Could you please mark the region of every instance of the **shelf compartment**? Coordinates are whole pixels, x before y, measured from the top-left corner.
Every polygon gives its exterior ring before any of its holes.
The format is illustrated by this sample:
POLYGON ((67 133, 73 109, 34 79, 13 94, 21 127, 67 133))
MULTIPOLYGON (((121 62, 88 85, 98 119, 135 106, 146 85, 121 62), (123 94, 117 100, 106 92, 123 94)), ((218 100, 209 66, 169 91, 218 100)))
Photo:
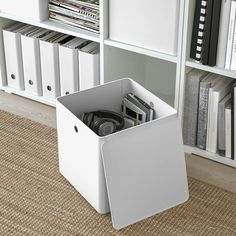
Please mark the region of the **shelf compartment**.
POLYGON ((28 93, 23 90, 19 90, 12 88, 11 88, 8 86, 2 86, 1 88, 0 86, 0 90, 2 90, 8 93, 14 94, 17 95, 33 100, 50 106, 55 107, 56 104, 56 100, 50 100, 45 98, 41 96, 31 95, 33 94, 28 93))
POLYGON ((89 40, 96 42, 100 42, 100 35, 95 33, 91 32, 78 28, 61 23, 58 23, 51 20, 47 20, 40 22, 28 19, 25 19, 21 17, 8 14, 4 13, 0 13, 0 17, 8 19, 25 23, 43 28, 59 32, 70 35, 83 38, 89 40))
POLYGON ((193 60, 190 60, 186 61, 185 65, 189 67, 191 67, 197 69, 203 70, 209 72, 217 74, 224 76, 231 77, 235 79, 236 79, 236 71, 229 70, 223 69, 225 68, 214 67, 206 66, 199 63, 197 63, 193 60))
POLYGON ((160 59, 171 62, 176 63, 177 63, 178 60, 176 56, 174 56, 162 53, 152 50, 140 47, 127 44, 115 41, 108 39, 104 41, 104 44, 110 46, 126 50, 130 51, 144 55, 159 59, 160 59))
POLYGON ((184 151, 187 153, 191 153, 196 155, 201 156, 210 160, 223 164, 236 168, 236 160, 232 160, 228 158, 220 156, 220 155, 208 152, 204 150, 202 150, 196 147, 192 147, 184 145, 184 151))

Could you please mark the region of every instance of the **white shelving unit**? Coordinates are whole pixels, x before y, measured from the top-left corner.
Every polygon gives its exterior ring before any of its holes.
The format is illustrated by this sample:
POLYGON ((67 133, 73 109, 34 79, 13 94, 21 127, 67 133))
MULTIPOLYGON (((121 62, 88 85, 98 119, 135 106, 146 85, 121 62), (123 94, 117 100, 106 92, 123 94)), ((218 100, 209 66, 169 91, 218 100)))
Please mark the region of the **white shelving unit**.
MULTIPOLYGON (((137 81, 177 109, 178 105, 180 79, 182 42, 182 31, 184 7, 184 0, 180 0, 180 11, 178 48, 176 56, 169 55, 152 50, 110 40, 108 31, 109 27, 109 0, 100 0, 100 26, 101 24, 100 34, 93 33, 77 28, 58 23, 48 20, 42 22, 38 22, 21 17, 0 12, 0 30, 6 27, 16 21, 33 25, 82 38, 97 42, 100 44, 100 83, 103 84, 109 81, 122 78, 123 77, 130 77, 137 81)), ((33 100, 44 103, 48 105, 55 106, 55 101, 48 101, 41 97, 33 96, 24 92, 9 88, 7 85, 6 76, 3 45, 2 32, 0 34, 0 66, 1 70, 0 89, 4 91, 26 97, 33 100)))
MULTIPOLYGON (((206 66, 196 62, 189 57, 190 53, 191 40, 192 32, 193 21, 195 8, 195 4, 196 0, 185 0, 185 18, 183 26, 183 48, 182 52, 181 73, 179 95, 180 95, 179 110, 179 116, 183 122, 184 97, 185 77, 188 71, 194 68, 197 69, 217 74, 229 77, 236 79, 236 71, 227 70, 223 68, 206 66)), ((230 159, 225 157, 220 156, 220 155, 208 152, 195 147, 185 146, 185 152, 195 154, 217 162, 233 167, 236 167, 236 161, 230 159)))
MULTIPOLYGON (((195 0, 180 0, 179 17, 178 43, 176 56, 170 55, 146 48, 115 41, 109 38, 109 0, 100 0, 100 34, 93 33, 77 28, 58 23, 48 20, 42 22, 38 22, 0 12, 0 89, 9 93, 13 93, 51 106, 55 106, 55 101, 50 101, 40 97, 34 96, 23 91, 18 91, 7 86, 4 54, 2 33, 1 30, 16 21, 22 22, 74 36, 94 41, 100 43, 100 83, 103 84, 107 82, 125 77, 129 77, 137 81, 149 90, 174 107, 179 111, 179 115, 181 119, 184 105, 184 91, 185 75, 190 69, 194 68, 231 77, 236 79, 236 72, 227 70, 221 68, 205 66, 195 62, 189 58, 194 10, 195 0)), ((234 167, 236 167, 235 162, 214 154, 192 147, 185 147, 186 152, 193 153, 218 162, 234 167)), ((156 28, 150 24, 148 27, 156 28)), ((142 28, 139 33, 142 34, 142 28)))

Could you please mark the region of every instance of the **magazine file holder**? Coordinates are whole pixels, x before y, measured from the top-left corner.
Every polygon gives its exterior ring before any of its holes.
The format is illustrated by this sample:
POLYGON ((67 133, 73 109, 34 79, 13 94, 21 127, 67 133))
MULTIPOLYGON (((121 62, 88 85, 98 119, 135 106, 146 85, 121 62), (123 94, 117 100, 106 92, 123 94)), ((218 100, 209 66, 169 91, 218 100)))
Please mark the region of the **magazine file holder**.
POLYGON ((175 110, 137 83, 130 79, 122 79, 57 99, 58 140, 59 148, 59 164, 60 172, 99 213, 111 212, 114 229, 120 229, 134 223, 182 203, 188 199, 188 186, 180 123, 175 110), (103 137, 99 137, 78 118, 85 112, 103 109, 120 112, 122 99, 126 94, 131 92, 135 94, 142 99, 153 103, 156 115, 155 120, 103 137), (76 125, 77 132, 73 130, 76 125))

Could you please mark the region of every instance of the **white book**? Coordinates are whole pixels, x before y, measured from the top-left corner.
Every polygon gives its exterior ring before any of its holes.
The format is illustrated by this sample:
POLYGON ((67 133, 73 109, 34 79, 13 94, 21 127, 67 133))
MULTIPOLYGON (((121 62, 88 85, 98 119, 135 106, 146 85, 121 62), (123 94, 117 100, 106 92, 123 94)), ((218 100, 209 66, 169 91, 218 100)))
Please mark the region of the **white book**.
POLYGON ((91 88, 97 85, 99 85, 100 79, 100 63, 99 44, 93 42, 80 50, 79 53, 79 64, 80 90, 83 90, 91 88))
POLYGON ((228 36, 227 43, 226 57, 225 64, 225 69, 230 69, 231 67, 232 50, 233 46, 234 32, 235 23, 236 9, 236 0, 232 0, 231 7, 230 15, 229 26, 228 36))
POLYGON ((219 100, 218 102, 216 101, 220 98, 216 95, 215 96, 214 91, 219 91, 227 85, 231 80, 226 80, 225 77, 221 76, 220 76, 216 78, 213 85, 212 86, 209 90, 208 110, 207 130, 207 134, 206 149, 209 153, 210 152, 216 153, 215 148, 216 150, 217 144, 217 136, 216 134, 215 136, 215 131, 212 129, 217 129, 217 118, 215 118, 215 114, 218 114, 218 106, 219 100))
POLYGON ((219 34, 218 44, 217 55, 216 66, 224 68, 225 66, 226 53, 227 47, 227 43, 229 27, 229 23, 231 4, 232 0, 222 0, 221 9, 220 19, 219 34))
POLYGON ((225 110, 225 157, 232 159, 231 158, 231 129, 232 131, 231 126, 231 105, 228 105, 225 110))
POLYGON ((218 117, 218 105, 220 100, 227 94, 228 94, 232 86, 233 82, 233 80, 225 77, 222 77, 217 84, 213 87, 209 89, 209 93, 210 103, 208 106, 209 114, 208 118, 207 139, 207 143, 206 150, 209 152, 216 153, 217 151, 217 145, 218 117))

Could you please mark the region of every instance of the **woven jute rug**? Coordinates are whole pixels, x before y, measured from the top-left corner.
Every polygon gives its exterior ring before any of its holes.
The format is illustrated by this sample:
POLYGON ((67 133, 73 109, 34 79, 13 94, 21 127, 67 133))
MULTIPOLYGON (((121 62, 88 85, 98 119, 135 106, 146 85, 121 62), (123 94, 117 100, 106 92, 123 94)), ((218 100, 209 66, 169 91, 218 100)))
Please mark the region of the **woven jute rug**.
POLYGON ((217 235, 221 236, 228 235, 236 235, 236 195, 213 186, 197 181, 189 178, 190 200, 184 204, 119 231, 114 230, 112 227, 110 214, 102 215, 98 214, 74 188, 59 174, 58 169, 57 137, 56 130, 17 116, 1 111, 0 112, 0 236, 11 235, 63 235, 94 236, 133 235, 137 236, 168 235, 189 235, 217 235))

